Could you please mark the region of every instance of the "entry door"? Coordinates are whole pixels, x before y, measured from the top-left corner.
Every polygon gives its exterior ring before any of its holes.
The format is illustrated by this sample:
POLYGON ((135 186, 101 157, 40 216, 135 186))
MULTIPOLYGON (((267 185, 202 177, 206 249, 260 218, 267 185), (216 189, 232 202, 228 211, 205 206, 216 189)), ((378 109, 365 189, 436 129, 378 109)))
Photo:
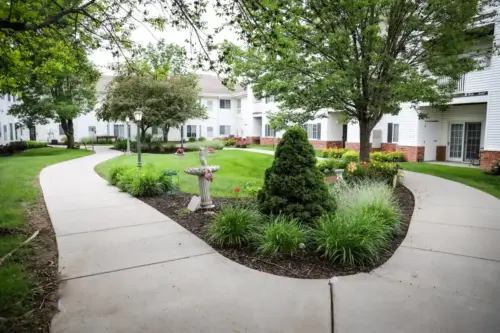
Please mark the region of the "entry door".
POLYGON ((345 144, 347 140, 347 134, 348 126, 347 124, 343 124, 342 127, 342 147, 345 148, 345 144))
POLYGON ((211 138, 209 139, 213 138, 213 127, 207 127, 207 138, 211 138))
POLYGON ((35 126, 31 126, 30 128, 29 126, 29 136, 31 141, 36 141, 36 128, 35 126))
POLYGON ((437 158, 437 144, 439 132, 441 124, 438 122, 425 122, 425 128, 424 143, 425 147, 424 158, 425 161, 435 161, 437 158))
POLYGON ((481 138, 481 123, 465 123, 465 159, 468 160, 475 159, 479 159, 480 144, 481 138))
POLYGON ((460 162, 464 160, 463 152, 464 144, 464 135, 465 123, 451 123, 450 126, 449 147, 449 151, 448 158, 451 161, 455 161, 460 162))

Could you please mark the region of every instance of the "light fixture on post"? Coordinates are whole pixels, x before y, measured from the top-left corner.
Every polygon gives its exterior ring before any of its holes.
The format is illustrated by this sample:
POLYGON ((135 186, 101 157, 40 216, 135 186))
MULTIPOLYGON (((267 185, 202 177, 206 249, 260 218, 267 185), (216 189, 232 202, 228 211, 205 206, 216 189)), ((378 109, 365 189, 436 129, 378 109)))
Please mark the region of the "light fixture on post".
POLYGON ((130 127, 129 123, 130 121, 130 117, 127 116, 125 119, 127 128, 127 144, 126 155, 129 156, 131 155, 130 146, 130 127))
POLYGON ((138 109, 138 110, 134 112, 134 117, 137 123, 137 131, 138 135, 137 140, 137 148, 138 160, 137 165, 139 168, 142 167, 141 152, 141 140, 140 123, 142 119, 143 113, 141 109, 138 109))

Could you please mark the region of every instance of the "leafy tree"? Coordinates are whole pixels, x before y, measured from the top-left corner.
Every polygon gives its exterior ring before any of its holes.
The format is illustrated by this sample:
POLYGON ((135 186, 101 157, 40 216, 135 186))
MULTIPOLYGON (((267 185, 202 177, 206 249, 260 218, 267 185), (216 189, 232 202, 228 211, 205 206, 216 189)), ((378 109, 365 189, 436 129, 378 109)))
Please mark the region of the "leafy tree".
MULTIPOLYGON (((88 51, 101 48, 109 50, 116 56, 129 56, 127 50, 131 48, 130 37, 133 30, 139 25, 149 25, 156 29, 162 30, 167 24, 181 29, 192 27, 198 36, 205 25, 201 18, 207 4, 205 0, 42 0, 19 1, 14 0, 0 2, 0 70, 2 74, 0 78, 0 91, 15 93, 23 84, 31 84, 34 79, 45 85, 52 85, 58 77, 57 73, 64 69, 70 71, 78 67, 79 61, 73 50, 83 48, 88 51)), ((203 44, 202 49, 207 51, 203 44)))
POLYGON ((54 84, 48 87, 37 85, 35 81, 32 85, 24 85, 20 90, 22 103, 14 105, 8 110, 9 114, 19 117, 24 124, 30 127, 36 124, 46 124, 50 120, 60 123, 67 138, 67 148, 74 148, 74 127, 73 120, 80 115, 89 112, 93 109, 96 102, 96 83, 100 75, 88 62, 80 65, 77 71, 60 74, 56 77, 54 84))
POLYGON ((307 135, 303 128, 296 126, 288 129, 277 147, 274 160, 272 166, 266 170, 263 190, 258 193, 258 201, 264 213, 271 214, 282 214, 294 216, 305 222, 309 222, 313 219, 333 209, 333 202, 321 173, 316 167, 316 159, 314 149, 308 141, 307 135))
MULTIPOLYGON (((359 123, 361 159, 368 160, 370 148, 369 139, 371 131, 384 114, 398 114, 401 103, 412 103, 427 102, 434 106, 442 108, 452 97, 456 81, 461 75, 479 66, 474 60, 461 55, 475 52, 478 40, 493 33, 492 24, 474 28, 479 12, 496 1, 478 0, 431 0, 423 1, 401 0, 334 1, 326 0, 269 0, 264 2, 246 1, 226 5, 225 12, 239 14, 231 21, 249 46, 243 52, 227 43, 223 49, 223 54, 231 54, 227 59, 234 62, 236 75, 242 75, 247 83, 251 83, 258 98, 273 95, 281 107, 280 115, 275 119, 275 124, 300 123, 325 114, 325 110, 342 111, 348 120, 359 123), (447 83, 437 78, 449 78, 447 83)), ((489 20, 488 16, 480 16, 484 20, 489 20)))
POLYGON ((139 127, 141 140, 145 138, 146 131, 153 126, 161 126, 166 130, 166 123, 170 124, 167 130, 173 125, 180 124, 184 119, 195 118, 201 118, 205 116, 205 110, 198 102, 199 89, 197 76, 193 75, 171 76, 161 80, 157 80, 147 74, 146 76, 121 76, 116 78, 109 87, 102 107, 97 112, 98 118, 108 121, 124 121, 127 116, 133 119, 133 112, 139 109, 143 110, 143 117, 139 127))

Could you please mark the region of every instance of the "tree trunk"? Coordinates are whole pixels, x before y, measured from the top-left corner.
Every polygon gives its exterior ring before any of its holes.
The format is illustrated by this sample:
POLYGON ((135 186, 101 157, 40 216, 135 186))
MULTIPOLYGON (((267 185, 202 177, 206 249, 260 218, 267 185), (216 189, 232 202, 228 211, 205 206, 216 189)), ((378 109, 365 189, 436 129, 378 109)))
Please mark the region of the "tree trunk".
POLYGON ((371 131, 371 127, 369 123, 369 121, 363 120, 359 120, 360 136, 360 161, 365 162, 369 162, 370 157, 369 156, 371 150, 370 137, 371 131))
POLYGON ((180 129, 181 135, 181 149, 185 148, 183 147, 184 137, 184 125, 181 125, 180 129))
POLYGON ((168 135, 170 127, 170 125, 164 125, 162 129, 163 131, 163 138, 164 142, 168 142, 168 135))
POLYGON ((71 119, 61 119, 61 127, 62 127, 67 139, 66 144, 68 149, 73 149, 74 147, 74 127, 73 120, 71 119))

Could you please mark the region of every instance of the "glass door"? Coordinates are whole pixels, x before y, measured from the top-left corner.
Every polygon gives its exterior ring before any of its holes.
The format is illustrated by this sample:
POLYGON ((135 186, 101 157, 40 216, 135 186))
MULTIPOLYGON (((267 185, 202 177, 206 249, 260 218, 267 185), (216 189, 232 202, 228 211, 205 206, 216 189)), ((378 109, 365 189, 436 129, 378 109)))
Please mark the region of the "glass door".
POLYGON ((464 132, 465 124, 463 123, 452 123, 450 126, 449 154, 448 159, 451 161, 463 161, 464 132))
POLYGON ((465 123, 465 160, 479 159, 480 144, 481 138, 481 123, 465 123))

